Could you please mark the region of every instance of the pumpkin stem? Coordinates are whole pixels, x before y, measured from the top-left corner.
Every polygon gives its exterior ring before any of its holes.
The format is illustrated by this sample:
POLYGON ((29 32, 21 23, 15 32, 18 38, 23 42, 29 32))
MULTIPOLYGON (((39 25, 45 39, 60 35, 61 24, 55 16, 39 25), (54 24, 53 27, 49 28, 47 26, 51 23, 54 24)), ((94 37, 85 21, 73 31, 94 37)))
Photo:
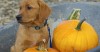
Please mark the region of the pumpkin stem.
POLYGON ((67 20, 77 20, 81 17, 80 16, 81 9, 74 9, 70 15, 67 20))
POLYGON ((46 39, 43 39, 39 44, 38 48, 36 49, 40 51, 48 52, 47 49, 45 41, 46 43, 46 39))
POLYGON ((87 19, 85 18, 82 20, 81 20, 75 29, 79 31, 80 29, 81 31, 81 27, 82 23, 87 19))

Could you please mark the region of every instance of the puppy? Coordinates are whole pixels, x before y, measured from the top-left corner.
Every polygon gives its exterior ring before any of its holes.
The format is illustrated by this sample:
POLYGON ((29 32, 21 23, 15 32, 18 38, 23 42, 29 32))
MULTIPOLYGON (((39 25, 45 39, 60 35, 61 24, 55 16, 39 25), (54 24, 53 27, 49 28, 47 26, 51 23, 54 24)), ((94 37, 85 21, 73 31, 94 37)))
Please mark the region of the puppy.
POLYGON ((48 33, 47 25, 46 20, 48 17, 51 11, 51 10, 45 2, 41 0, 22 0, 20 4, 20 6, 19 15, 16 16, 17 20, 20 25, 19 24, 19 28, 17 32, 15 44, 11 47, 11 52, 22 52, 26 49, 30 47, 36 46, 43 40, 41 39, 46 39, 46 45, 48 41, 48 37, 49 39, 48 35, 49 36, 48 33))

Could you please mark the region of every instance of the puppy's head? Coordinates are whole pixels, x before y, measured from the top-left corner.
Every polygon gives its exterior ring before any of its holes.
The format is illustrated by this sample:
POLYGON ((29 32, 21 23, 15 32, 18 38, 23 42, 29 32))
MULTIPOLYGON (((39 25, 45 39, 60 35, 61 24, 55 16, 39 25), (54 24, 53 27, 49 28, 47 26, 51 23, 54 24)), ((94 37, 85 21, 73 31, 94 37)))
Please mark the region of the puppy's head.
POLYGON ((39 25, 44 22, 44 20, 48 18, 49 15, 51 10, 50 9, 44 1, 40 0, 22 0, 20 4, 19 16, 18 14, 16 17, 18 22, 22 24, 23 24, 27 25, 25 24, 30 25, 34 25, 32 24, 36 25, 39 25))

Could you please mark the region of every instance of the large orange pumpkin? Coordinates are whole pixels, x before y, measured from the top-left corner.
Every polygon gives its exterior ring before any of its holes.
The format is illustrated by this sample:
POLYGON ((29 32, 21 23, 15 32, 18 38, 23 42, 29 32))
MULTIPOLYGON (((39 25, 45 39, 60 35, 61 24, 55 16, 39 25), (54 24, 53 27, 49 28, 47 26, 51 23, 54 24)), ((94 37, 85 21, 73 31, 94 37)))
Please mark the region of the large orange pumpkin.
POLYGON ((53 47, 57 49, 62 52, 85 52, 87 50, 94 48, 98 45, 98 38, 97 34, 94 29, 89 23, 83 21, 85 20, 85 19, 81 21, 79 20, 67 20, 63 21, 55 28, 53 36, 53 47))
POLYGON ((53 48, 49 48, 47 49, 45 42, 44 40, 43 42, 39 44, 39 46, 34 47, 26 49, 24 52, 59 52, 57 50, 53 48))

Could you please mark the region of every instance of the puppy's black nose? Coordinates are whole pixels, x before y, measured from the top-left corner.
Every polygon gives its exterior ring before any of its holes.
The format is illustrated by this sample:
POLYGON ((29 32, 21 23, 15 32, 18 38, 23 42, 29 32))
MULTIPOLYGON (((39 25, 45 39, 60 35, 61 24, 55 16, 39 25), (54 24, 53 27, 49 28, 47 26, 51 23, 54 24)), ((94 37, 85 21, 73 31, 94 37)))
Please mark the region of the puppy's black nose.
POLYGON ((20 22, 22 18, 22 16, 21 15, 17 15, 16 18, 18 22, 20 22))

